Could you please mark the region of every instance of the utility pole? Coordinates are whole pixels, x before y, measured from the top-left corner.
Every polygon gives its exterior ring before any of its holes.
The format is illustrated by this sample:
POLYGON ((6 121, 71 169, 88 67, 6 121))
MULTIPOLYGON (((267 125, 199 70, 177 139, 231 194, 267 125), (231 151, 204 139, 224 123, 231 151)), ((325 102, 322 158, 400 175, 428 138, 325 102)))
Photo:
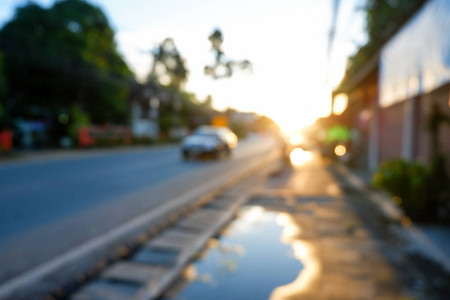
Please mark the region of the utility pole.
MULTIPOLYGON (((332 18, 329 32, 328 37, 327 54, 326 52, 327 58, 327 63, 325 81, 325 86, 329 86, 330 85, 329 78, 330 74, 331 58, 331 54, 332 48, 336 33, 336 29, 338 13, 339 10, 340 0, 331 0, 333 1, 332 14, 332 18)), ((331 98, 331 110, 333 114, 334 99, 332 98, 331 98)))

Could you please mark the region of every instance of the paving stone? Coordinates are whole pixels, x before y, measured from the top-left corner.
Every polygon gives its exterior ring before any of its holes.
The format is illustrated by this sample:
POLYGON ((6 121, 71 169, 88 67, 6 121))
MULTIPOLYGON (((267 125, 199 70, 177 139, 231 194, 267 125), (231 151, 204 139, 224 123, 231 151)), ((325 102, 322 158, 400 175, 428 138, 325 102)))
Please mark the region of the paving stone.
POLYGON ((101 276, 106 279, 116 281, 129 282, 142 285, 147 284, 151 281, 158 281, 158 278, 162 277, 168 270, 167 268, 159 266, 153 266, 146 264, 141 264, 134 262, 121 262, 114 265, 103 272, 101 276))
POLYGON ((172 228, 163 232, 159 237, 164 238, 176 239, 185 243, 194 243, 200 236, 200 235, 193 233, 184 231, 176 228, 172 228))
POLYGON ((72 300, 125 300, 130 299, 138 292, 139 286, 114 282, 115 283, 101 280, 97 280, 89 284, 84 287, 70 298, 72 300))
POLYGON ((316 230, 318 230, 319 234, 324 237, 327 236, 345 235, 349 232, 349 228, 353 228, 355 226, 354 225, 343 220, 339 222, 331 221, 327 219, 324 219, 323 222, 319 222, 316 226, 316 230))
POLYGON ((286 197, 283 195, 269 195, 267 196, 256 196, 251 199, 250 198, 250 203, 256 205, 260 205, 266 207, 271 207, 277 204, 285 206, 286 197))
POLYGON ((327 274, 323 274, 323 280, 324 284, 323 287, 323 299, 338 300, 342 299, 349 300, 373 300, 375 297, 375 290, 373 284, 370 280, 353 280, 345 276, 340 275, 336 274, 331 275, 327 274))
POLYGON ((202 209, 188 216, 176 224, 176 227, 191 231, 200 233, 205 231, 209 229, 212 224, 216 224, 218 220, 222 218, 226 213, 226 211, 220 211, 212 209, 202 209))
POLYGON ((314 197, 295 197, 295 201, 299 204, 303 204, 305 203, 312 202, 316 204, 327 204, 332 203, 336 201, 336 198, 328 196, 316 196, 314 197))
POLYGON ((181 250, 166 248, 142 248, 132 257, 131 261, 143 263, 158 266, 170 266, 175 264, 177 260, 181 250))
POLYGON ((230 208, 235 202, 236 201, 234 197, 221 197, 217 199, 216 199, 212 202, 206 206, 206 208, 218 210, 226 210, 230 208))
POLYGON ((327 249, 322 249, 323 256, 325 265, 326 264, 336 264, 340 263, 349 264, 353 264, 357 265, 362 262, 361 253, 357 250, 359 249, 347 249, 341 248, 337 250, 336 248, 329 248, 327 249))
POLYGON ((171 229, 166 231, 165 231, 160 235, 149 241, 144 246, 148 248, 163 248, 178 249, 182 251, 187 249, 194 245, 199 238, 199 234, 190 233, 177 229, 171 229))
POLYGON ((213 224, 211 223, 216 223, 218 219, 222 218, 227 212, 225 211, 220 211, 212 209, 199 209, 201 210, 195 212, 187 218, 208 223, 213 224))
POLYGON ((201 233, 207 230, 210 225, 206 222, 205 222, 187 218, 183 220, 176 224, 176 227, 182 230, 188 231, 190 232, 201 233))

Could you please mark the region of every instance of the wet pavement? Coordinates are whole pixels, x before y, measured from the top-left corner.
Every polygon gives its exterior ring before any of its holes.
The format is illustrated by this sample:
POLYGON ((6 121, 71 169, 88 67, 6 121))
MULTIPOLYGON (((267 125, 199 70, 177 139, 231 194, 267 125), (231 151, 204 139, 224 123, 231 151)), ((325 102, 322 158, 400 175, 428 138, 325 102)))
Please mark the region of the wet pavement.
POLYGON ((305 152, 303 157, 295 159, 299 166, 286 167, 260 184, 241 215, 195 263, 188 267, 175 285, 164 294, 162 299, 309 299, 340 299, 345 300, 384 299, 450 299, 450 276, 437 264, 425 257, 412 251, 403 233, 406 225, 386 219, 364 195, 352 189, 341 175, 318 156, 305 152), (259 222, 255 213, 257 226, 247 226, 243 232, 237 224, 245 223, 249 212, 259 212, 259 222), (231 251, 223 254, 224 248, 231 251))

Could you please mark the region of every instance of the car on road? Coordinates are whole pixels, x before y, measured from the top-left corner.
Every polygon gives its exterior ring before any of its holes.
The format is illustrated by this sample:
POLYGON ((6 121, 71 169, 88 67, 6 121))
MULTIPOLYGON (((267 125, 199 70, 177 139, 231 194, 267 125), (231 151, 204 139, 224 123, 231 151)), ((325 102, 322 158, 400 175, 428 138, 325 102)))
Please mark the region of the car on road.
POLYGON ((211 156, 218 158, 222 155, 230 156, 232 149, 236 147, 238 140, 237 136, 227 127, 203 125, 199 127, 190 135, 183 139, 181 146, 182 157, 185 159, 192 157, 211 156))

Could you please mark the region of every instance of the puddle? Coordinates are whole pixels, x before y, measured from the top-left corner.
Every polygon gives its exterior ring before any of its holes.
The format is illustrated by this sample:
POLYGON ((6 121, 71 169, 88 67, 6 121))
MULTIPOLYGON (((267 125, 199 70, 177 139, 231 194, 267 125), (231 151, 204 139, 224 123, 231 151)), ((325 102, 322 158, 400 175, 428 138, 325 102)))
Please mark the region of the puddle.
POLYGON ((297 281, 304 267, 299 257, 298 245, 292 243, 290 238, 298 229, 289 224, 286 214, 268 211, 259 206, 248 206, 243 208, 240 215, 225 231, 220 238, 212 241, 212 246, 205 251, 204 255, 186 269, 183 277, 160 299, 193 300, 212 299, 216 300, 261 299, 269 299, 275 289, 281 290, 290 286, 297 281))

